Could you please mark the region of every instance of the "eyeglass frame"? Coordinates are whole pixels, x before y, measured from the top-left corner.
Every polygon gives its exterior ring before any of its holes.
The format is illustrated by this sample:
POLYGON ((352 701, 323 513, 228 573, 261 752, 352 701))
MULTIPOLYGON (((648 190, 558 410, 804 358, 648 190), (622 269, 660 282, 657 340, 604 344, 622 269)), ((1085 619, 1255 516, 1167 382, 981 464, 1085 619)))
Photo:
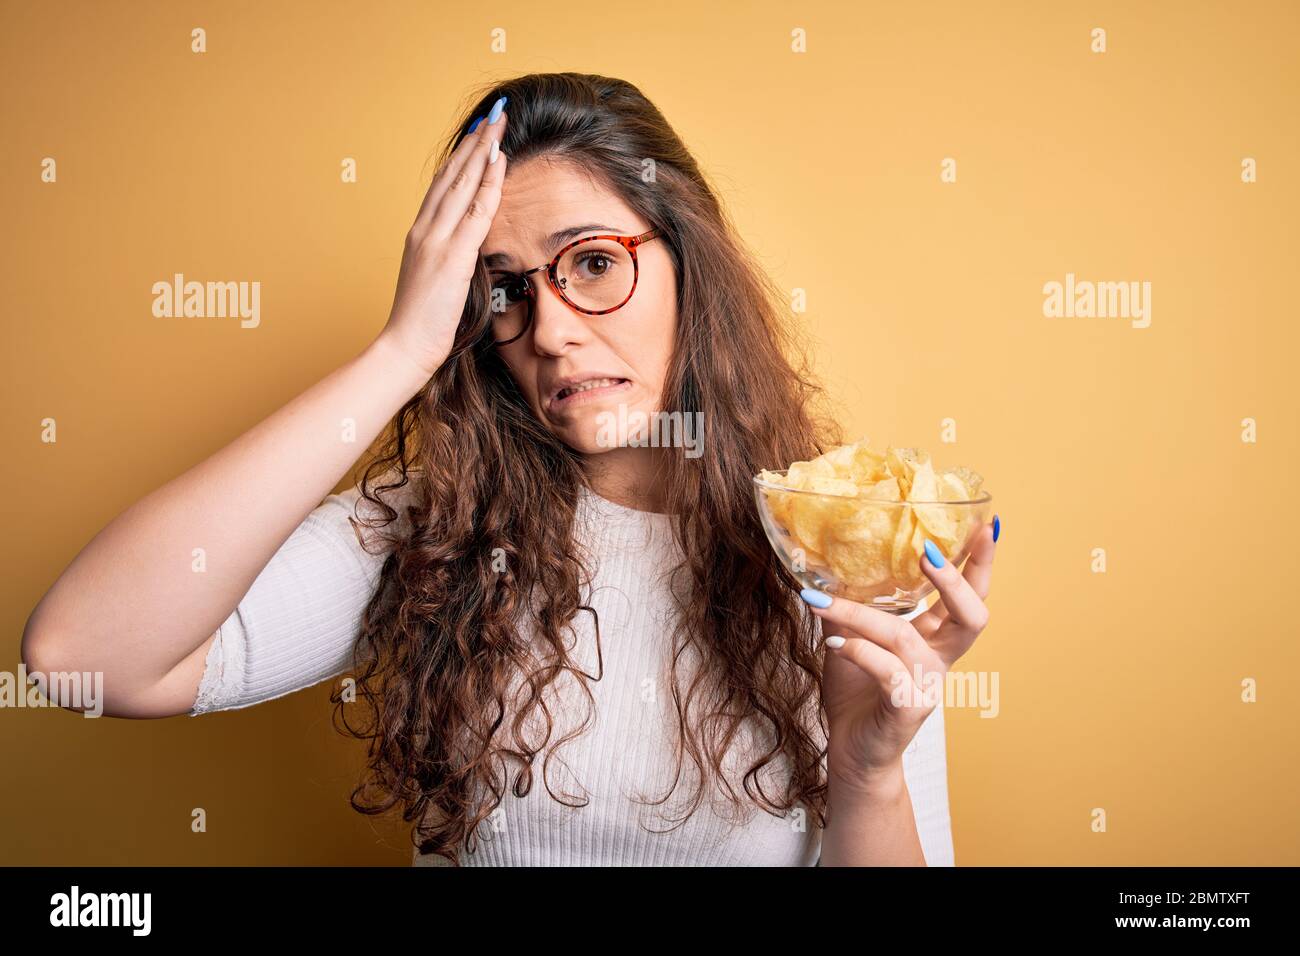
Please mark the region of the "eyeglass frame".
POLYGON ((562 301, 579 312, 589 315, 605 315, 621 309, 632 297, 639 281, 639 263, 637 252, 639 246, 663 235, 660 227, 653 227, 638 235, 622 235, 602 234, 582 237, 571 241, 563 246, 549 262, 522 272, 512 272, 508 270, 489 270, 489 275, 505 276, 526 281, 526 293, 528 301, 528 315, 519 334, 503 342, 495 342, 498 346, 512 343, 522 336, 531 324, 537 296, 536 284, 527 278, 538 271, 546 270, 548 283, 562 301), (602 310, 589 310, 574 303, 566 294, 558 279, 558 264, 567 252, 577 246, 597 240, 611 240, 620 243, 629 253, 633 266, 633 276, 632 285, 625 299, 617 305, 602 310))

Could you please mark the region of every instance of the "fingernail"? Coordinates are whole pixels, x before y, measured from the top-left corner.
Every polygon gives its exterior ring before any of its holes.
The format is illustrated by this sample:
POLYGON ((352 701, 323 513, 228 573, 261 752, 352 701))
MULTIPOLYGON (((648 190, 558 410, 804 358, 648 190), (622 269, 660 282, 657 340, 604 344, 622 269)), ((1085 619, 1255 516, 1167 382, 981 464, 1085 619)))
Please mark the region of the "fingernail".
POLYGON ((498 156, 499 150, 499 141, 493 140, 490 145, 488 164, 494 164, 498 156))
POLYGON ((486 117, 480 116, 475 119, 469 128, 467 135, 473 133, 478 126, 483 120, 486 117))
POLYGON ((507 101, 507 97, 503 96, 495 102, 488 116, 488 125, 492 125, 497 122, 507 101))
POLYGON ((942 554, 932 541, 926 538, 924 546, 925 553, 930 562, 937 568, 942 568, 946 563, 942 554))
POLYGON ((843 646, 845 642, 845 638, 841 636, 832 636, 824 638, 826 646, 837 649, 843 646))
POLYGON ((1000 518, 995 514, 993 521, 993 541, 997 543, 1000 533, 1000 518))
POLYGON ((834 599, 823 591, 807 588, 803 588, 800 593, 803 600, 810 605, 814 607, 823 609, 829 607, 834 599))

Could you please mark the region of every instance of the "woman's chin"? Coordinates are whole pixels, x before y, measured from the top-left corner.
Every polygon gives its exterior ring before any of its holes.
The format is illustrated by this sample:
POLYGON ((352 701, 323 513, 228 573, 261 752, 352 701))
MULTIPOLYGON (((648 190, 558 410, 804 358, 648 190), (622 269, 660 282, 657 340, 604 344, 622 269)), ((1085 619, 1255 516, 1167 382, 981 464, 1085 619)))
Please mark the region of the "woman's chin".
POLYGON ((573 412, 563 420, 552 424, 552 431, 574 450, 586 455, 596 455, 619 448, 644 444, 644 427, 638 428, 636 422, 644 419, 651 413, 614 404, 594 404, 573 412))
POLYGON ((595 421, 578 424, 574 423, 556 433, 574 450, 586 455, 597 455, 628 445, 626 437, 618 434, 609 434, 595 421))

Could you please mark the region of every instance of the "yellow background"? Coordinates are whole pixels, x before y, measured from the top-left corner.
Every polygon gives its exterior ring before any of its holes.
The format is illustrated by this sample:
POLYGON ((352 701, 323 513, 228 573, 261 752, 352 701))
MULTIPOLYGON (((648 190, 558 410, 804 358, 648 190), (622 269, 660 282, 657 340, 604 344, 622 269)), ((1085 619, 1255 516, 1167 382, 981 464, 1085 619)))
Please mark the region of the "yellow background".
MULTIPOLYGON (((921 447, 984 472, 1004 523, 987 630, 962 667, 1000 672, 1000 716, 947 711, 952 820, 958 864, 1299 864, 1296 671, 1297 409, 1295 394, 1300 5, 1293 3, 514 3, 21 3, 5 2, 0 40, 5 149, 0 151, 5 326, 3 425, 8 477, 1 670, 16 671, 25 617, 81 546, 126 505, 208 455, 365 346, 387 317, 404 238, 427 183, 429 157, 476 83, 529 71, 578 70, 626 77, 659 105, 716 182, 745 237, 784 288, 808 290, 804 325, 850 436, 921 447), (193 279, 262 282, 261 327, 241 330, 237 319, 154 319, 150 286, 178 271, 193 279), (1152 282, 1152 321, 1044 318, 1042 286, 1071 272, 1081 279, 1152 282), (340 183, 342 158, 357 158, 359 183, 340 183), (58 419, 57 445, 39 441, 44 417, 58 419), (207 29, 208 53, 189 52, 194 26, 207 29), (45 156, 58 160, 58 184, 39 181, 45 156), (958 443, 941 445, 940 421, 956 419, 958 443), (507 53, 490 52, 491 28, 507 29, 507 53), (1258 183, 1241 182, 1242 158, 1258 160, 1258 183), (944 157, 958 160, 958 182, 939 181, 944 157), (1106 28, 1108 52, 1090 52, 1092 28, 1106 28), (1241 442, 1244 417, 1258 420, 1258 443, 1241 442), (1258 703, 1240 702, 1244 678, 1258 681, 1258 703), (1091 550, 1106 548, 1108 572, 1090 571, 1091 550), (807 53, 790 52, 793 28, 807 30, 807 53), (1091 831, 1092 808, 1107 811, 1107 832, 1091 831)), ((362 818, 347 806, 362 746, 333 733, 326 684, 248 711, 150 722, 95 720, 52 710, 0 710, 0 863, 409 863, 405 826, 362 818), (191 808, 207 809, 208 833, 190 833, 191 808)))

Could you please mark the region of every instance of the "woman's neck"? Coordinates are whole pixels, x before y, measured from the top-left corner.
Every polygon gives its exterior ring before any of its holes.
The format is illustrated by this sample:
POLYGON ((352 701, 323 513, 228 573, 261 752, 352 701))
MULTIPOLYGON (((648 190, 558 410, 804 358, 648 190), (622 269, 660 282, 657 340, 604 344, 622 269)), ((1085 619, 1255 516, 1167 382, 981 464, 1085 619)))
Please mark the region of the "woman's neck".
POLYGON ((675 449, 622 447, 587 456, 585 468, 588 480, 593 491, 603 498, 631 509, 661 514, 667 513, 666 472, 666 454, 671 454, 675 449))

